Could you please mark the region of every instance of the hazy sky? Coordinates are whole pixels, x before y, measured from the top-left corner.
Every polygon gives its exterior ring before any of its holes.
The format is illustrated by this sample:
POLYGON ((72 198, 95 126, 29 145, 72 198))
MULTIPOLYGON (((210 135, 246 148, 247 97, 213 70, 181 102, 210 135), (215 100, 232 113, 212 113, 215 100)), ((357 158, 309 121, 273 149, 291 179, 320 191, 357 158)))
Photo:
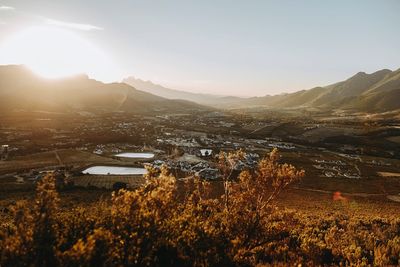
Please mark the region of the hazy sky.
MULTIPOLYGON (((187 0, 143 1, 102 1, 54 0, 44 1, 0 0, 0 46, 17 33, 33 26, 42 26, 65 29, 88 44, 80 53, 77 60, 100 70, 89 75, 101 80, 120 79, 124 76, 130 75, 181 90, 243 96, 272 94, 295 91, 342 80, 360 71, 372 72, 383 68, 400 69, 400 0, 370 1, 366 0, 352 1, 348 0, 338 1, 235 1, 209 0, 193 1, 187 0), (84 59, 87 50, 89 55, 92 46, 100 52, 84 59), (105 55, 103 61, 90 61, 99 54, 105 55)), ((13 53, 18 53, 17 49, 26 50, 23 46, 16 48, 13 42, 13 53)), ((0 64, 10 63, 5 58, 0 57, 0 64)), ((82 41, 77 42, 78 51, 82 41)), ((51 35, 46 42, 51 42, 51 35)), ((29 43, 22 38, 22 42, 29 43)))

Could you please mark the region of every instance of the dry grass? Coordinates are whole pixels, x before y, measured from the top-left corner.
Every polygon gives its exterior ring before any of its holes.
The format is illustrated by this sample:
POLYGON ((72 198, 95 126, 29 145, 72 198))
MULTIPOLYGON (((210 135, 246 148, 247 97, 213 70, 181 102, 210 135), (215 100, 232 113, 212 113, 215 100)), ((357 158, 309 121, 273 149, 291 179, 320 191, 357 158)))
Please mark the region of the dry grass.
POLYGON ((377 172, 377 174, 383 177, 400 177, 400 173, 386 172, 377 172))

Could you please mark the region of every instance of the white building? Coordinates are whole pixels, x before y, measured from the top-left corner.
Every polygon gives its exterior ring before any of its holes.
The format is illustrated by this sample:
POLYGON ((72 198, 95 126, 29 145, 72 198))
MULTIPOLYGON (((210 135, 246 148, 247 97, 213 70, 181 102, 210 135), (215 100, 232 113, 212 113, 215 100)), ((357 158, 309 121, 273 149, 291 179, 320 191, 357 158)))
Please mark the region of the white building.
POLYGON ((211 149, 200 149, 201 156, 204 157, 212 156, 213 150, 211 149))

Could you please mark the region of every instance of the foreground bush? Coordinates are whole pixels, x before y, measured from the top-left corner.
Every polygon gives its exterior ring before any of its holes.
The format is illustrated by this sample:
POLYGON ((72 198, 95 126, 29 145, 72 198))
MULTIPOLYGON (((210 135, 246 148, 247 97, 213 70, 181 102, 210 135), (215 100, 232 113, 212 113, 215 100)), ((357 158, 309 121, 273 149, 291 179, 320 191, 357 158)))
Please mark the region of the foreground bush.
POLYGON ((196 178, 187 179, 183 185, 164 169, 159 173, 149 169, 146 185, 134 191, 121 190, 112 194, 111 202, 101 201, 95 205, 64 210, 59 209, 54 177, 49 176, 38 184, 35 204, 17 203, 14 212, 14 223, 2 229, 0 236, 0 266, 236 266, 273 265, 338 265, 359 266, 376 265, 383 266, 400 264, 400 220, 390 222, 382 219, 351 218, 343 215, 324 218, 315 218, 280 210, 275 205, 276 198, 285 187, 303 176, 304 172, 286 164, 279 163, 279 154, 274 150, 270 155, 260 161, 256 170, 244 170, 237 177, 233 174, 237 163, 244 155, 240 152, 220 155, 218 164, 222 175, 224 188, 222 196, 214 197, 209 184, 196 178))

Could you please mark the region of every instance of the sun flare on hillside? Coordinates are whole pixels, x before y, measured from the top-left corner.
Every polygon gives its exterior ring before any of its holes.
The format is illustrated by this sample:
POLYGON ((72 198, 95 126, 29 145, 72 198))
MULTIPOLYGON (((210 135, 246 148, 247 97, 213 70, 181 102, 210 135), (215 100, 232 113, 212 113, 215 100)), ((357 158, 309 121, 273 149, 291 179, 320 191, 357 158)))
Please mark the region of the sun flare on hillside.
POLYGON ((100 49, 90 42, 74 32, 54 27, 32 27, 16 33, 5 40, 2 46, 0 52, 2 59, 7 61, 11 64, 24 64, 37 74, 46 78, 61 78, 83 73, 90 75, 105 81, 113 79, 111 70, 115 67, 109 57, 100 49))

